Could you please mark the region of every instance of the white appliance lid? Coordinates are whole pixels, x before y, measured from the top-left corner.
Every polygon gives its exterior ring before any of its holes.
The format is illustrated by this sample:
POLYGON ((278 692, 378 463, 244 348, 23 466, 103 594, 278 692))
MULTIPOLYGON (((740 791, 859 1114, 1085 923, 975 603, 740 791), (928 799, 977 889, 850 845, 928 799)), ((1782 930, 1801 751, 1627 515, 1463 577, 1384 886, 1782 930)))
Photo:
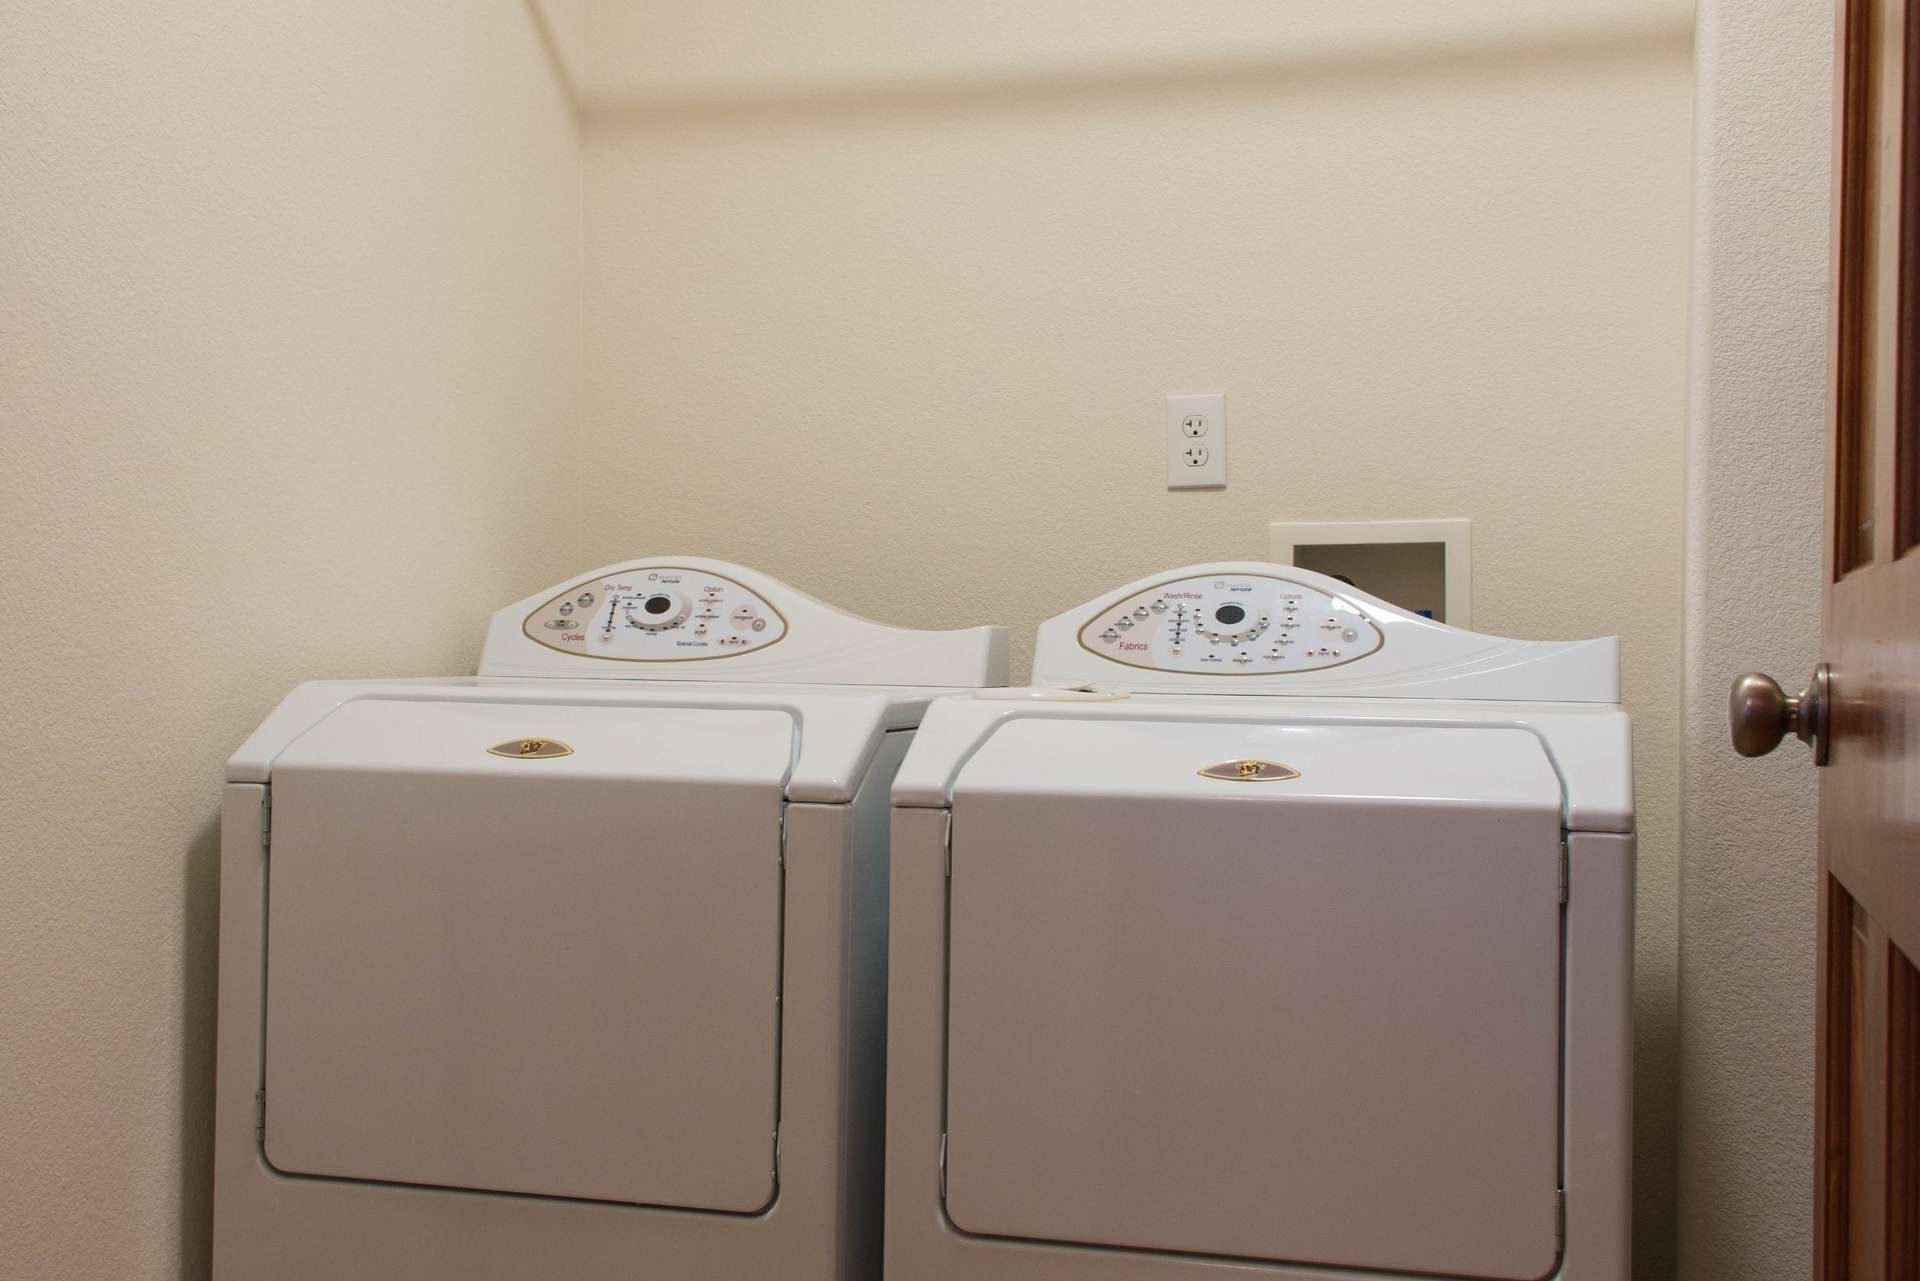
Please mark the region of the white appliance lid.
POLYGON ((288 1173, 752 1213, 773 1198, 781 923, 781 788, 792 760, 793 719, 778 710, 674 709, 363 700, 340 708, 284 752, 275 769, 268 855, 265 1153, 288 1173))
POLYGON ((961 770, 954 788, 949 877, 946 1206, 956 1226, 977 1234, 1403 1273, 1530 1279, 1553 1270, 1559 1178, 1560 784, 1537 738, 1521 729, 1030 720, 1003 725, 961 770))
POLYGON ((1557 823, 1562 804, 1562 784, 1536 737, 1512 728, 1357 727, 1204 719, 1204 711, 1191 721, 1027 719, 1006 724, 961 769, 953 790, 955 802, 972 792, 1074 796, 1089 799, 1121 797, 1206 798, 1239 803, 1283 803, 1303 797, 1377 805, 1423 804, 1508 806, 1552 812, 1557 823), (1238 778, 1234 766, 1270 765, 1295 774, 1291 779, 1250 770, 1238 778))
POLYGON ((885 732, 916 727, 929 703, 944 691, 933 689, 504 679, 462 677, 433 680, 308 682, 293 690, 229 759, 227 777, 232 782, 269 782, 288 748, 341 709, 362 701, 489 705, 527 734, 557 733, 540 727, 555 723, 526 708, 604 707, 639 713, 647 709, 774 710, 787 717, 793 726, 792 761, 786 783, 787 800, 834 804, 850 802, 885 732))
MULTIPOLYGON (((967 696, 938 699, 929 706, 894 784, 891 802, 898 807, 943 808, 951 804, 961 772, 999 735, 1034 721, 1085 725, 1086 742, 1095 743, 1111 723, 1130 722, 1152 726, 1155 737, 1185 723, 1222 727, 1209 754, 1225 760, 1230 754, 1231 735, 1244 725, 1290 727, 1378 726, 1403 728, 1412 734, 1453 729, 1504 728, 1533 738, 1562 788, 1561 823, 1566 830, 1631 832, 1635 823, 1629 718, 1618 707, 1586 704, 1515 704, 1392 699, 1218 698, 1149 694, 1095 702, 1041 700, 1016 702, 967 696)), ((1035 768, 1077 768, 1057 759, 1034 762, 1035 768)))
POLYGON ((782 787, 790 770, 796 736, 795 717, 779 709, 631 707, 551 702, 445 701, 367 698, 342 704, 292 741, 275 762, 275 779, 292 769, 487 777, 505 783, 558 779, 620 781, 641 778, 668 782, 751 783, 782 787))

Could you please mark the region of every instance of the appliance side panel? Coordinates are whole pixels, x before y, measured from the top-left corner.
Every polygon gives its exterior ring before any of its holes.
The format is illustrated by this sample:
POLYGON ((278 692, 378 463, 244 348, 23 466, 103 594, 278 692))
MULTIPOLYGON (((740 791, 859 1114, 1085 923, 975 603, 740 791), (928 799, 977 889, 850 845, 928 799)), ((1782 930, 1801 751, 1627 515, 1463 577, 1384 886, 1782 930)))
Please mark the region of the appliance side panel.
POLYGON ((1629 1275, 1631 1254, 1632 1004, 1635 841, 1631 835, 1574 832, 1568 837, 1569 881, 1567 912, 1565 1143, 1566 1235, 1564 1281, 1619 1281, 1629 1275))
MULTIPOLYGON (((887 791, 911 733, 897 732, 884 736, 867 777, 851 805, 789 804, 786 817, 786 924, 784 944, 778 1216, 793 1230, 805 1224, 831 1225, 832 1250, 822 1262, 836 1281, 874 1281, 879 1276, 885 1119, 885 1026, 887 791)), ((802 1262, 782 1263, 781 1274, 798 1276, 802 1262)))
POLYGON ((929 808, 899 808, 892 811, 890 848, 887 1012, 884 1275, 901 1278, 965 1277, 967 1281, 992 1275, 993 1259, 983 1260, 978 1271, 959 1272, 973 1253, 946 1223, 941 1190, 941 1138, 944 1125, 945 988, 947 887, 945 872, 948 811, 929 808))
POLYGON ((260 1088, 262 1064, 267 786, 255 783, 233 783, 225 786, 222 806, 214 1177, 214 1242, 212 1272, 214 1281, 248 1281, 263 1274, 254 1262, 252 1235, 264 1227, 256 1196, 264 1171, 256 1135, 256 1091, 260 1088))
POLYGON ((852 807, 852 861, 844 954, 847 958, 846 1067, 842 1099, 847 1149, 846 1191, 842 1213, 848 1250, 845 1272, 848 1281, 876 1281, 880 1277, 883 1228, 887 1041, 890 788, 913 737, 911 730, 887 734, 852 807))

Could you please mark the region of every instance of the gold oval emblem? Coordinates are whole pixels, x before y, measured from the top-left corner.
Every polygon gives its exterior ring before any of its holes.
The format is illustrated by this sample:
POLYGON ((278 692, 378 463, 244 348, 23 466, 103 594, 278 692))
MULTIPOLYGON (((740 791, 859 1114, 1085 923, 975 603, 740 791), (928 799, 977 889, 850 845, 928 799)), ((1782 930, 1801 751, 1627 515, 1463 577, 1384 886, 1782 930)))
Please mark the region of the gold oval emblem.
POLYGON ((549 759, 571 755, 574 749, 559 740, 548 738, 527 738, 506 741, 486 749, 491 754, 512 759, 549 759))
POLYGON ((1286 781, 1302 777, 1299 771, 1284 764, 1252 759, 1245 759, 1225 762, 1200 769, 1197 773, 1204 777, 1228 781, 1252 782, 1257 781, 1286 781))

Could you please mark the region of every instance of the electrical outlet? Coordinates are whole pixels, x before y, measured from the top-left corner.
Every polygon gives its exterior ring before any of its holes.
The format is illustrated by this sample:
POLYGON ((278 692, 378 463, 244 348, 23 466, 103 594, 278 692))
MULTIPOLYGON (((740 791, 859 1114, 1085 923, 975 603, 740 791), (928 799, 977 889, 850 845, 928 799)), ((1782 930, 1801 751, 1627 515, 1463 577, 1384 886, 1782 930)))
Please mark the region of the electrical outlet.
POLYGON ((1226 422, 1224 393, 1172 394, 1167 399, 1168 489, 1223 488, 1226 484, 1226 422))

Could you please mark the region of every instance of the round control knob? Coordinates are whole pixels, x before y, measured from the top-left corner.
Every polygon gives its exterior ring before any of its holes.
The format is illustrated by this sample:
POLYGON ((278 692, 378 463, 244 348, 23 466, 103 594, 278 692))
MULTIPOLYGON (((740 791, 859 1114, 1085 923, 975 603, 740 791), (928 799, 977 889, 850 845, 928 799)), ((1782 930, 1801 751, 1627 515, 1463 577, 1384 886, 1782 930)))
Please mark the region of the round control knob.
POLYGON ((1245 607, 1237 603, 1224 603, 1212 608, 1211 612, 1199 611, 1200 615, 1195 621, 1196 631, 1213 644, 1240 645, 1264 635, 1271 623, 1267 615, 1251 616, 1245 607))
POLYGON ((657 632, 676 626, 687 618, 690 607, 684 599, 674 594, 656 591, 626 603, 627 624, 644 631, 657 632))

